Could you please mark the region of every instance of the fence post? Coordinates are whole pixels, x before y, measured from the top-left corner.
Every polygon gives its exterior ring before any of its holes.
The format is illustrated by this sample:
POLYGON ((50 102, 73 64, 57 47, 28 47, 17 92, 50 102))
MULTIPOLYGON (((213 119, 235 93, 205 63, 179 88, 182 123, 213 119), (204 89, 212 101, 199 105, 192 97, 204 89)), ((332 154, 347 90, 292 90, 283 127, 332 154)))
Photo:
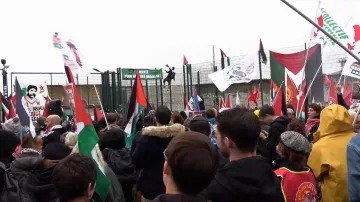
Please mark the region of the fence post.
POLYGON ((161 104, 163 107, 163 91, 162 82, 160 79, 160 88, 161 100, 161 104))
MULTIPOLYGON (((90 94, 89 90, 90 92, 89 83, 89 79, 87 75, 87 99, 88 107, 87 105, 88 110, 88 114, 89 112, 90 98, 90 94)), ((93 86, 96 87, 96 86, 97 85, 93 86)))
POLYGON ((50 97, 53 97, 52 94, 53 89, 52 80, 53 82, 52 77, 52 73, 50 73, 50 86, 51 84, 50 93, 50 97))
POLYGON ((119 111, 124 110, 123 107, 122 92, 122 86, 121 69, 119 68, 117 68, 117 74, 118 86, 117 90, 118 88, 118 97, 119 95, 118 99, 119 97, 118 101, 119 111))
POLYGON ((188 97, 189 99, 191 97, 189 81, 189 65, 186 65, 186 70, 187 84, 186 83, 187 87, 188 97))
POLYGON ((199 95, 200 93, 200 71, 197 71, 197 89, 199 95))
POLYGON ((192 69, 191 64, 189 64, 190 74, 190 92, 192 96, 193 94, 193 84, 192 73, 192 69))
POLYGON ((113 105, 112 110, 113 113, 116 109, 117 101, 116 97, 117 99, 116 92, 116 85, 115 76, 115 72, 111 72, 112 82, 111 81, 112 85, 111 84, 112 92, 112 104, 113 102, 112 107, 113 105))
POLYGON ((155 88, 156 94, 155 98, 156 96, 156 105, 158 108, 159 104, 158 100, 159 102, 158 97, 158 81, 156 78, 155 82, 155 86, 156 90, 155 88))
POLYGON ((149 101, 149 97, 148 84, 148 80, 145 80, 146 84, 146 96, 148 101, 149 101))
POLYGON ((12 75, 13 73, 12 72, 10 73, 11 79, 10 78, 11 86, 11 94, 13 91, 13 76, 12 75))
MULTIPOLYGON (((186 75, 185 65, 183 65, 183 78, 184 92, 184 99, 183 97, 184 101, 184 109, 186 109, 185 98, 187 96, 186 89, 186 77, 185 73, 186 75)), ((188 97, 187 99, 189 99, 188 97)))
POLYGON ((170 100, 170 109, 172 112, 172 86, 171 85, 167 85, 169 86, 170 100))

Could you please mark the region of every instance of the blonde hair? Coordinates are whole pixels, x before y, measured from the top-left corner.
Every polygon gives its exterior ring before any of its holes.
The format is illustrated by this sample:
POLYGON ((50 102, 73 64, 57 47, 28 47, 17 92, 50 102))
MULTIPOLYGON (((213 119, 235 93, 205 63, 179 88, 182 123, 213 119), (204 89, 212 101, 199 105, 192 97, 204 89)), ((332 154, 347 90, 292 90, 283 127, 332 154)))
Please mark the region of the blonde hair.
POLYGON ((78 140, 78 136, 77 133, 72 132, 68 132, 66 136, 65 137, 65 145, 72 149, 73 149, 75 145, 76 145, 78 140))
MULTIPOLYGON (((103 171, 107 165, 104 159, 103 160, 103 156, 98 144, 96 144, 95 147, 96 154, 100 165, 102 168, 103 171)), ((78 153, 79 153, 78 142, 77 142, 75 146, 73 148, 71 154, 78 153)))

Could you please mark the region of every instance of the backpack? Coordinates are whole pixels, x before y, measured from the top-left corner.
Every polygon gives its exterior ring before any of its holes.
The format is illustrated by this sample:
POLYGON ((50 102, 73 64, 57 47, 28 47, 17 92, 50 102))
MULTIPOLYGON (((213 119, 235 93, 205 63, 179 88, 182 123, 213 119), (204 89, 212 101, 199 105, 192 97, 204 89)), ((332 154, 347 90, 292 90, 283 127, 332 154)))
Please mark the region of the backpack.
POLYGON ((1 161, 0 163, 0 167, 4 172, 4 188, 2 192, 0 194, 0 202, 32 202, 31 198, 30 197, 21 187, 19 183, 16 178, 18 178, 15 176, 20 176, 23 174, 11 172, 11 170, 7 168, 6 167, 1 161))

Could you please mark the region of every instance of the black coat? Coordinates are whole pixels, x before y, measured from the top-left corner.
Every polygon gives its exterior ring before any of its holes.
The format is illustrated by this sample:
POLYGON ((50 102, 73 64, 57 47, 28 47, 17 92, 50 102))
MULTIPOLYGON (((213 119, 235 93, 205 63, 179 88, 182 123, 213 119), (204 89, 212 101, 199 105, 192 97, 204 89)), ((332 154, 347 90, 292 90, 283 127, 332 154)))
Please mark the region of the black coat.
POLYGON ((192 195, 174 194, 162 194, 164 195, 160 195, 154 199, 154 202, 207 202, 207 201, 203 196, 197 195, 192 195))
POLYGON ((46 145, 52 142, 56 142, 60 143, 61 135, 67 132, 66 129, 62 128, 59 124, 59 126, 51 130, 47 135, 43 137, 43 150, 46 146, 46 145))
POLYGON ((269 134, 267 135, 269 135, 268 139, 265 144, 267 149, 269 150, 269 160, 271 161, 275 160, 275 159, 277 155, 276 151, 276 147, 278 144, 280 140, 280 137, 283 132, 287 131, 287 127, 290 122, 290 120, 288 117, 284 116, 281 116, 277 118, 270 124, 269 134))
POLYGON ((259 156, 255 156, 231 162, 226 166, 218 171, 212 182, 204 192, 206 199, 210 200, 214 202, 284 202, 284 197, 281 190, 280 180, 279 180, 273 171, 272 167, 268 164, 266 160, 259 156))
POLYGON ((57 197, 54 186, 52 182, 53 177, 52 176, 54 167, 51 167, 53 168, 37 170, 33 172, 33 174, 28 177, 28 187, 29 193, 33 201, 40 202, 55 202, 57 201, 57 197))
POLYGON ((163 175, 164 157, 163 153, 166 148, 173 137, 185 131, 185 127, 179 124, 174 124, 171 126, 164 126, 158 127, 152 126, 144 128, 142 137, 138 143, 134 152, 132 156, 132 162, 136 167, 137 169, 141 170, 137 185, 138 190, 142 192, 144 198, 152 200, 157 196, 165 193, 165 187, 163 181, 163 175))

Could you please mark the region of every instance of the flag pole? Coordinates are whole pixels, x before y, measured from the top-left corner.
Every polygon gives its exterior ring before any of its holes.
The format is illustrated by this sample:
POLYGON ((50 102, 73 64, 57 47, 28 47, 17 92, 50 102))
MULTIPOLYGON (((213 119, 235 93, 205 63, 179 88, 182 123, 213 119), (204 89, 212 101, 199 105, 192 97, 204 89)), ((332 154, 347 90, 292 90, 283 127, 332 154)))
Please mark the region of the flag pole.
POLYGON ((100 104, 101 109, 104 115, 104 117, 108 130, 110 129, 108 123, 106 115, 104 111, 103 106, 101 101, 96 87, 95 84, 93 84, 96 94, 100 104))
POLYGON ((258 53, 259 66, 260 78, 260 86, 261 96, 261 100, 262 106, 264 106, 263 91, 262 74, 261 59, 261 55, 259 50, 258 53))
POLYGON ((351 51, 341 43, 334 37, 328 33, 321 27, 310 19, 309 18, 285 0, 279 0, 281 1, 294 11, 297 13, 306 20, 318 29, 333 41, 356 60, 359 62, 360 62, 360 58, 358 57, 351 51))

